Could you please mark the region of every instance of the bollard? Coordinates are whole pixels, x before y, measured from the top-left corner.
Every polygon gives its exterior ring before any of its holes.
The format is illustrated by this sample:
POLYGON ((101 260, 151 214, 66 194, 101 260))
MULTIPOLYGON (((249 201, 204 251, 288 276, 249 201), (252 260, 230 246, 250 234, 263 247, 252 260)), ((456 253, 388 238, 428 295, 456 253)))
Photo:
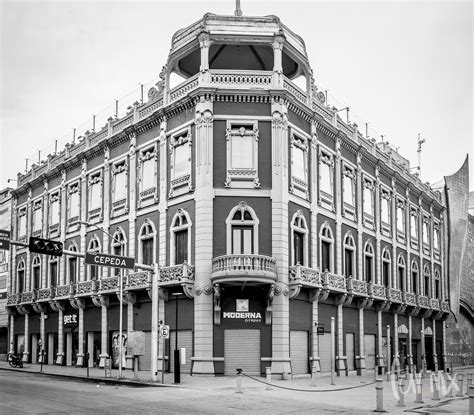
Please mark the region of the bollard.
POLYGON ((415 375, 415 382, 416 394, 415 403, 423 403, 422 396, 422 377, 421 373, 419 373, 415 375))
POLYGON ((317 373, 316 369, 316 365, 314 363, 311 368, 311 378, 310 385, 311 387, 315 387, 316 385, 316 373, 317 373))
POLYGON ((432 400, 440 400, 439 393, 439 378, 438 374, 432 374, 431 380, 432 388, 433 386, 432 393, 432 400))
POLYGON ((399 407, 404 407, 406 406, 404 402, 404 391, 405 381, 404 376, 400 376, 398 382, 398 389, 399 399, 396 406, 399 407))
POLYGON ((242 386, 242 369, 238 368, 237 370, 236 368, 237 374, 237 388, 236 393, 243 393, 242 386))
POLYGON ((470 385, 469 388, 469 414, 474 414, 474 385, 470 385))
POLYGON ((385 412, 383 408, 383 379, 377 377, 376 382, 376 387, 375 385, 376 393, 376 407, 375 412, 385 412))
POLYGON ((458 380, 458 388, 459 388, 456 395, 458 397, 462 397, 463 395, 463 387, 464 375, 462 374, 458 374, 457 378, 458 380))
POLYGON ((271 371, 271 367, 266 367, 266 380, 267 382, 266 390, 272 390, 271 386, 268 383, 271 383, 271 377, 272 373, 271 371))

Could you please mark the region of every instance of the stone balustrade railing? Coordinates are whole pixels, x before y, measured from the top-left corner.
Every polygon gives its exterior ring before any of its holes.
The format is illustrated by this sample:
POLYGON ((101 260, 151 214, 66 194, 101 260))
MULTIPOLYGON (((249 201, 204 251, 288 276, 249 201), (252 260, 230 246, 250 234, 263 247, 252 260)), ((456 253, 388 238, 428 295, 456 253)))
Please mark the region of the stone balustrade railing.
POLYGON ((76 284, 66 284, 68 285, 58 286, 55 289, 55 298, 68 297, 74 295, 76 286, 74 285, 76 284))
POLYGON ((15 305, 20 303, 21 295, 17 293, 13 294, 11 294, 7 296, 7 305, 15 305))
POLYGON ((392 302, 401 303, 402 301, 402 294, 401 290, 394 288, 387 288, 387 295, 388 299, 392 302))
POLYGON ((276 260, 271 257, 263 255, 242 254, 240 255, 225 255, 213 259, 212 270, 213 273, 222 272, 232 272, 236 271, 241 272, 263 272, 276 273, 276 260))
POLYGON ((327 272, 323 272, 325 273, 322 273, 322 282, 324 287, 330 290, 335 291, 346 291, 346 280, 345 276, 341 275, 339 275, 327 272))
POLYGON ((352 291, 352 294, 364 296, 368 296, 368 286, 366 281, 356 279, 352 278, 347 278, 347 289, 352 291))
POLYGON ((440 303, 439 299, 431 298, 430 301, 430 307, 435 310, 440 310, 440 303))
POLYGON ((37 292, 37 297, 36 301, 38 302, 43 301, 48 301, 54 298, 55 296, 55 290, 52 288, 42 288, 44 289, 39 289, 37 292))
POLYGON ((369 283, 369 293, 373 298, 386 300, 387 299, 386 292, 386 288, 385 286, 372 283, 369 283))
POLYGON ((416 299, 416 295, 413 293, 407 292, 403 292, 403 299, 405 304, 413 307, 417 305, 416 299))
POLYGON ((97 289, 97 280, 91 280, 87 281, 77 282, 76 294, 77 296, 84 295, 90 295, 96 293, 97 289))
POLYGON ((20 294, 20 303, 32 303, 36 298, 36 291, 27 291, 29 292, 24 292, 20 294))
POLYGON ((297 265, 289 267, 289 277, 290 283, 294 283, 307 284, 312 286, 316 285, 317 286, 321 286, 321 274, 319 270, 303 266, 297 264, 297 265))
POLYGON ((165 283, 178 283, 184 281, 194 281, 194 266, 190 265, 185 262, 185 263, 177 265, 165 267, 160 267, 159 282, 160 284, 165 283))
POLYGON ((429 308, 430 307, 429 303, 429 299, 427 296, 419 295, 417 297, 417 302, 419 307, 425 308, 429 308))
POLYGON ((126 277, 126 284, 125 289, 131 290, 145 288, 150 288, 152 283, 151 278, 151 272, 137 272, 135 273, 129 273, 126 277))

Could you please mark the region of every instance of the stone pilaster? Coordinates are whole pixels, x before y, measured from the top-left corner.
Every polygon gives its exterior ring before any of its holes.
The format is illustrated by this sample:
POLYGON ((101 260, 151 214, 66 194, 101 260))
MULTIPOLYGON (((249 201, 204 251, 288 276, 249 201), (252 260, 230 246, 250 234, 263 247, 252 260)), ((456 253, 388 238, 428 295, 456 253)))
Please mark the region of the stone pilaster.
POLYGON ((28 313, 24 315, 24 352, 22 358, 23 362, 28 362, 30 353, 29 346, 29 334, 30 336, 29 329, 29 315, 28 313))
MULTIPOLYGON (((81 171, 81 185, 80 200, 81 198, 80 207, 80 220, 87 223, 87 179, 86 175, 87 171, 87 163, 86 159, 83 159, 81 171)), ((85 253, 87 249, 86 242, 86 226, 83 222, 80 229, 80 244, 79 251, 85 253)), ((79 260, 79 272, 78 281, 81 282, 87 280, 86 271, 86 267, 83 260, 79 260)))
POLYGON ((14 335, 15 320, 15 316, 14 315, 10 315, 10 327, 9 338, 10 342, 9 347, 9 353, 13 353, 15 352, 14 343, 15 338, 14 335))
POLYGON ((63 318, 64 312, 62 309, 58 309, 58 351, 56 359, 56 364, 59 365, 63 365, 64 363, 64 331, 63 318))
POLYGON ((364 319, 364 308, 359 308, 359 325, 358 330, 359 350, 359 354, 356 358, 356 363, 357 375, 361 376, 366 374, 366 359, 365 352, 364 319))
POLYGON ((411 374, 415 374, 414 367, 413 356, 412 337, 413 337, 412 330, 412 317, 410 314, 408 317, 408 361, 409 371, 411 374))
POLYGON ((421 317, 421 340, 422 360, 422 370, 423 377, 426 373, 426 354, 425 333, 425 319, 421 317))
POLYGON ((85 343, 84 320, 84 311, 82 307, 79 307, 78 312, 78 352, 76 364, 77 367, 82 367, 84 360, 85 352, 84 347, 85 343))
POLYGON ((385 363, 383 355, 383 336, 382 317, 382 313, 381 311, 377 311, 377 366, 381 367, 385 366, 385 363))
MULTIPOLYGON (((372 282, 379 284, 381 283, 381 265, 380 250, 381 228, 381 203, 380 198, 381 194, 380 187, 380 166, 377 165, 375 171, 376 180, 375 193, 375 215, 374 213, 376 228, 375 265, 375 275, 372 282)), ((378 352, 381 353, 381 348, 378 352)))
POLYGON ((109 357, 108 352, 108 306, 103 304, 101 307, 101 350, 99 367, 103 368, 105 363, 105 358, 109 357))
POLYGON ((289 264, 288 251, 288 128, 287 107, 279 99, 275 98, 272 103, 272 188, 271 192, 272 224, 272 255, 276 260, 276 266, 278 279, 275 285, 275 294, 272 307, 273 316, 272 339, 272 373, 278 376, 291 372, 289 349, 289 291, 288 268, 289 264))
POLYGON ((438 373, 438 358, 436 348, 436 323, 435 319, 432 319, 432 325, 433 339, 432 350, 434 366, 435 373, 438 373))
MULTIPOLYGON (((33 212, 31 200, 32 194, 31 187, 28 191, 27 211, 26 216, 26 223, 27 235, 26 242, 28 242, 28 235, 32 235, 32 216, 33 212)), ((28 248, 26 251, 25 278, 25 282, 24 287, 25 291, 29 291, 32 289, 31 278, 31 254, 28 248)), ((27 345, 29 343, 26 339, 27 345)))
MULTIPOLYGON (((105 147, 104 152, 104 168, 102 176, 103 191, 102 218, 103 216, 102 228, 108 232, 102 232, 103 239, 102 250, 103 253, 110 253, 111 251, 109 244, 110 222, 110 204, 111 200, 110 195, 111 182, 110 175, 110 166, 109 162, 110 156, 110 151, 108 147, 105 147)), ((108 277, 112 275, 112 268, 108 267, 102 267, 102 271, 101 278, 108 277)))
POLYGON ((200 242, 195 244, 195 287, 194 310, 194 341, 193 374, 201 374, 210 375, 214 374, 213 351, 213 309, 212 286, 210 278, 212 270, 213 246, 213 147, 213 103, 201 97, 201 101, 197 104, 195 117, 196 131, 195 143, 196 149, 196 164, 195 178, 196 182, 195 201, 195 217, 200 219, 195 221, 195 240, 200 242))

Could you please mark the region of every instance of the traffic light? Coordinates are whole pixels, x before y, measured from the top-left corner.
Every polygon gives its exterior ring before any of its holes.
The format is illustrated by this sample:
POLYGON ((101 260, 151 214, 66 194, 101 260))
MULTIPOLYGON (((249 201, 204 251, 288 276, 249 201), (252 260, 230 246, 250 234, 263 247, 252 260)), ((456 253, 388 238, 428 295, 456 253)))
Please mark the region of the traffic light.
POLYGON ((34 237, 29 237, 29 248, 30 252, 35 253, 43 254, 57 257, 62 256, 63 250, 63 246, 62 242, 45 239, 34 237))

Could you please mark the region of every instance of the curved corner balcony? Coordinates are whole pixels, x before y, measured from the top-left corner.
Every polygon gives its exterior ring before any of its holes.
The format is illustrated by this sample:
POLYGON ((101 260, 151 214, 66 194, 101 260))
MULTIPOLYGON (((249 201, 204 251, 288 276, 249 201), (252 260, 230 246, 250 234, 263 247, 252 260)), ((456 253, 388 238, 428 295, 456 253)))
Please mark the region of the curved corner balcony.
POLYGON ((211 282, 216 283, 273 283, 277 280, 276 265, 276 260, 271 257, 263 255, 241 254, 236 254, 232 255, 225 255, 217 257, 213 259, 212 267, 211 282))

